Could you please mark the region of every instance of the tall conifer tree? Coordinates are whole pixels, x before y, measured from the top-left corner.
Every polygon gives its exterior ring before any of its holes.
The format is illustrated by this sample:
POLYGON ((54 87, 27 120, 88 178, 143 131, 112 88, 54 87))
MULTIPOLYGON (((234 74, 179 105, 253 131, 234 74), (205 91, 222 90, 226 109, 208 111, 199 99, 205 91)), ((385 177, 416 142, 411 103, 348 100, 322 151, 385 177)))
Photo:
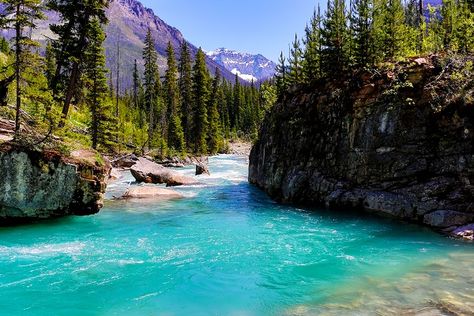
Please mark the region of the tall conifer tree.
POLYGON ((303 53, 300 42, 297 35, 295 33, 295 37, 292 45, 290 49, 289 66, 288 80, 289 84, 297 84, 303 82, 303 53))
POLYGON ((144 107, 148 114, 149 127, 148 128, 148 147, 150 148, 152 143, 155 123, 155 114, 156 104, 158 96, 156 89, 157 81, 159 81, 159 75, 157 79, 158 70, 157 61, 157 52, 156 52, 154 40, 152 36, 151 29, 148 29, 144 44, 145 44, 143 52, 144 66, 145 69, 144 74, 144 107))
POLYGON ((219 110, 218 109, 221 98, 221 89, 220 85, 221 79, 220 71, 216 67, 215 76, 213 80, 212 87, 208 109, 208 119, 209 123, 208 134, 208 152, 213 155, 218 153, 222 143, 222 135, 221 131, 219 110))
POLYGON ((278 95, 282 95, 287 90, 288 86, 288 67, 286 63, 286 59, 283 53, 281 51, 280 55, 276 70, 275 80, 278 92, 278 95))
POLYGON ((209 98, 209 74, 206 65, 206 58, 202 49, 199 49, 197 53, 195 63, 193 69, 193 132, 194 152, 197 154, 205 154, 208 152, 207 147, 208 120, 207 105, 209 98))
MULTIPOLYGON (((321 42, 321 24, 322 20, 321 15, 320 8, 318 5, 318 9, 314 11, 310 24, 305 31, 306 35, 305 42, 304 58, 303 63, 303 69, 305 80, 309 83, 314 80, 319 78, 321 75, 321 51, 322 47, 321 42)), ((280 63, 282 62, 281 60, 282 56, 280 56, 280 63)))
POLYGON ((181 46, 180 60, 179 65, 179 88, 181 96, 181 102, 180 107, 181 113, 181 117, 183 129, 185 136, 185 141, 189 149, 192 141, 191 133, 192 129, 192 119, 191 115, 192 103, 192 67, 191 56, 189 51, 188 44, 184 41, 181 46))
POLYGON ((322 58, 323 68, 325 74, 341 74, 345 69, 347 65, 348 39, 348 30, 346 13, 345 0, 328 0, 328 4, 324 21, 324 27, 322 31, 322 41, 323 45, 322 58))
POLYGON ((173 47, 169 41, 167 49, 167 70, 165 74, 164 88, 165 96, 165 101, 167 112, 167 119, 169 123, 167 137, 168 135, 168 145, 181 153, 185 150, 185 143, 183 130, 181 122, 180 109, 180 101, 178 87, 178 71, 173 47))
POLYGON ((373 5, 372 0, 354 0, 351 19, 352 21, 351 25, 353 29, 352 33, 354 37, 354 60, 356 67, 365 67, 372 63, 373 59, 371 55, 372 39, 373 24, 372 23, 372 15, 373 5))
POLYGON ((38 59, 32 48, 40 45, 27 36, 26 32, 28 29, 36 27, 34 20, 45 18, 42 12, 42 1, 38 0, 3 0, 5 6, 2 14, 0 14, 0 27, 7 29, 13 29, 15 33, 14 38, 14 43, 13 47, 15 59, 14 68, 15 72, 16 92, 16 104, 15 127, 15 138, 20 134, 20 119, 22 103, 23 87, 25 84, 25 73, 28 68, 33 68, 31 62, 38 59))
POLYGON ((107 96, 108 92, 106 63, 105 52, 103 45, 105 39, 105 35, 100 22, 96 17, 91 22, 88 32, 88 37, 91 42, 87 47, 85 53, 83 79, 87 92, 85 96, 86 101, 91 111, 91 130, 92 148, 97 149, 99 145, 106 147, 111 147, 113 139, 115 138, 114 131, 116 130, 113 123, 112 108, 107 96))

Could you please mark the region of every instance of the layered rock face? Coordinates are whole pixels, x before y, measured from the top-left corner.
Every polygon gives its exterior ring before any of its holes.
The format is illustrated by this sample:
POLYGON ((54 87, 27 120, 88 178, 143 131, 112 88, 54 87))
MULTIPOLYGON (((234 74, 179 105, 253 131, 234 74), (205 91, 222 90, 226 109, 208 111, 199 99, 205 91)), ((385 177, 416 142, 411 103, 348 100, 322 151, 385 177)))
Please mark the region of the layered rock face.
POLYGON ((389 214, 396 217, 421 222, 431 226, 442 228, 458 226, 474 221, 474 75, 472 71, 472 60, 444 60, 433 58, 413 60, 390 71, 357 74, 353 79, 318 83, 307 91, 295 89, 283 98, 267 116, 264 122, 259 139, 253 148, 250 159, 249 180, 280 201, 300 204, 326 206, 330 208, 359 209, 389 214))
POLYGON ((3 144, 0 149, 0 225, 10 224, 38 219, 43 219, 71 215, 87 215, 97 213, 103 205, 103 194, 106 188, 106 183, 110 170, 110 166, 97 164, 94 152, 87 155, 83 152, 78 153, 78 157, 66 157, 54 151, 42 151, 19 149, 9 145, 3 144))

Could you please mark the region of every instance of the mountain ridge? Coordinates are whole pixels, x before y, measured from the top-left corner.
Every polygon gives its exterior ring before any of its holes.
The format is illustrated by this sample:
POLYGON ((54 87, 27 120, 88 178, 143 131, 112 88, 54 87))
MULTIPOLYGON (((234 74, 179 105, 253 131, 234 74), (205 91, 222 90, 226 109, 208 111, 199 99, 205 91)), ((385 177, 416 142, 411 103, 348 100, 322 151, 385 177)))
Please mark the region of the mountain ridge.
MULTIPOLYGON (((140 68, 143 68, 142 53, 145 38, 148 28, 151 29, 156 49, 158 53, 158 64, 162 76, 166 68, 166 47, 170 41, 176 53, 176 57, 179 58, 180 46, 186 42, 193 57, 197 54, 198 47, 186 40, 180 30, 168 24, 157 15, 154 10, 147 7, 137 0, 110 0, 106 13, 109 21, 106 27, 106 40, 104 44, 107 58, 107 66, 110 70, 112 81, 116 82, 115 78, 118 56, 117 52, 120 47, 120 74, 131 74, 136 59, 140 68)), ((51 11, 46 11, 47 20, 38 21, 38 28, 32 34, 33 38, 42 42, 55 37, 49 28, 50 24, 61 23, 58 14, 51 11)), ((206 63, 210 72, 214 75, 216 68, 219 69, 223 78, 229 81, 235 80, 235 75, 223 66, 215 62, 210 58, 206 58, 206 63)), ((132 86, 132 75, 120 75, 121 91, 132 86)), ((0 30, 0 34, 10 39, 13 35, 12 30, 0 30)))
POLYGON ((256 81, 254 82, 259 82, 267 80, 274 76, 276 65, 273 61, 260 54, 252 54, 225 48, 219 48, 209 52, 207 52, 207 56, 230 71, 235 75, 236 74, 242 79, 249 82, 256 81))

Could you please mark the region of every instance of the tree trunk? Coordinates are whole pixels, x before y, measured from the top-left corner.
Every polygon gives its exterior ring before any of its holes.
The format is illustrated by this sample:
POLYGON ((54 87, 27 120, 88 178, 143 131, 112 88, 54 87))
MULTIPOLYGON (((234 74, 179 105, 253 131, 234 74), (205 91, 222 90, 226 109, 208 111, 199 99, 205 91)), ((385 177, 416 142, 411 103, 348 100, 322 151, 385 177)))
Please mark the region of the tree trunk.
POLYGON ((62 118, 59 124, 60 128, 64 127, 67 119, 70 106, 73 97, 76 90, 76 87, 79 81, 80 77, 79 64, 82 60, 87 44, 86 38, 87 34, 86 35, 87 29, 87 23, 89 23, 89 19, 90 15, 86 14, 84 18, 85 23, 82 25, 81 34, 79 42, 79 47, 83 48, 79 54, 78 61, 75 61, 73 65, 69 82, 67 87, 65 100, 64 101, 62 113, 62 118))
POLYGON ((152 105, 150 106, 149 115, 149 122, 148 141, 148 149, 151 150, 152 141, 154 130, 154 106, 152 105))
POLYGON ((66 93, 66 95, 63 106, 62 114, 62 118, 60 122, 59 127, 61 128, 65 126, 66 118, 67 120, 70 104, 71 103, 75 90, 75 88, 78 82, 79 74, 79 66, 78 62, 73 63, 73 68, 72 70, 70 79, 66 93))

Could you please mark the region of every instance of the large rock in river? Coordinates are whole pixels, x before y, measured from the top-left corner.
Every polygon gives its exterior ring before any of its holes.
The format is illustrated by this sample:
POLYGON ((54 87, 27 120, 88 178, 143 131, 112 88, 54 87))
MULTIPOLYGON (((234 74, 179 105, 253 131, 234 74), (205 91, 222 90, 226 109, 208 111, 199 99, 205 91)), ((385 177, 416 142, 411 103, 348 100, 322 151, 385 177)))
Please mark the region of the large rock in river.
POLYGON ((16 147, 11 144, 1 144, 0 152, 0 225, 13 224, 38 219, 43 219, 68 215, 87 215, 97 213, 103 205, 103 197, 106 187, 106 183, 110 170, 110 166, 99 158, 98 153, 91 151, 82 151, 66 155, 50 150, 35 150, 16 147))
POLYGON ((122 198, 125 199, 144 199, 163 200, 167 200, 180 199, 184 196, 178 192, 171 190, 150 185, 151 186, 135 186, 128 189, 122 198))
POLYGON ((341 209, 359 209, 387 214, 441 228, 462 225, 474 220, 474 73, 465 67, 467 60, 438 61, 434 56, 422 63, 414 61, 396 65, 395 70, 387 72, 360 73, 350 78, 315 82, 312 88, 295 88, 288 94, 282 97, 265 119, 259 138, 251 152, 249 176, 250 182, 262 188, 278 201, 341 209), (453 80, 453 74, 463 73, 463 78, 453 80))
POLYGON ((136 164, 130 169, 132 174, 137 181, 138 182, 150 183, 159 184, 165 184, 168 186, 195 185, 199 182, 190 177, 184 176, 177 172, 162 166, 147 159, 143 158, 139 158, 136 164))

